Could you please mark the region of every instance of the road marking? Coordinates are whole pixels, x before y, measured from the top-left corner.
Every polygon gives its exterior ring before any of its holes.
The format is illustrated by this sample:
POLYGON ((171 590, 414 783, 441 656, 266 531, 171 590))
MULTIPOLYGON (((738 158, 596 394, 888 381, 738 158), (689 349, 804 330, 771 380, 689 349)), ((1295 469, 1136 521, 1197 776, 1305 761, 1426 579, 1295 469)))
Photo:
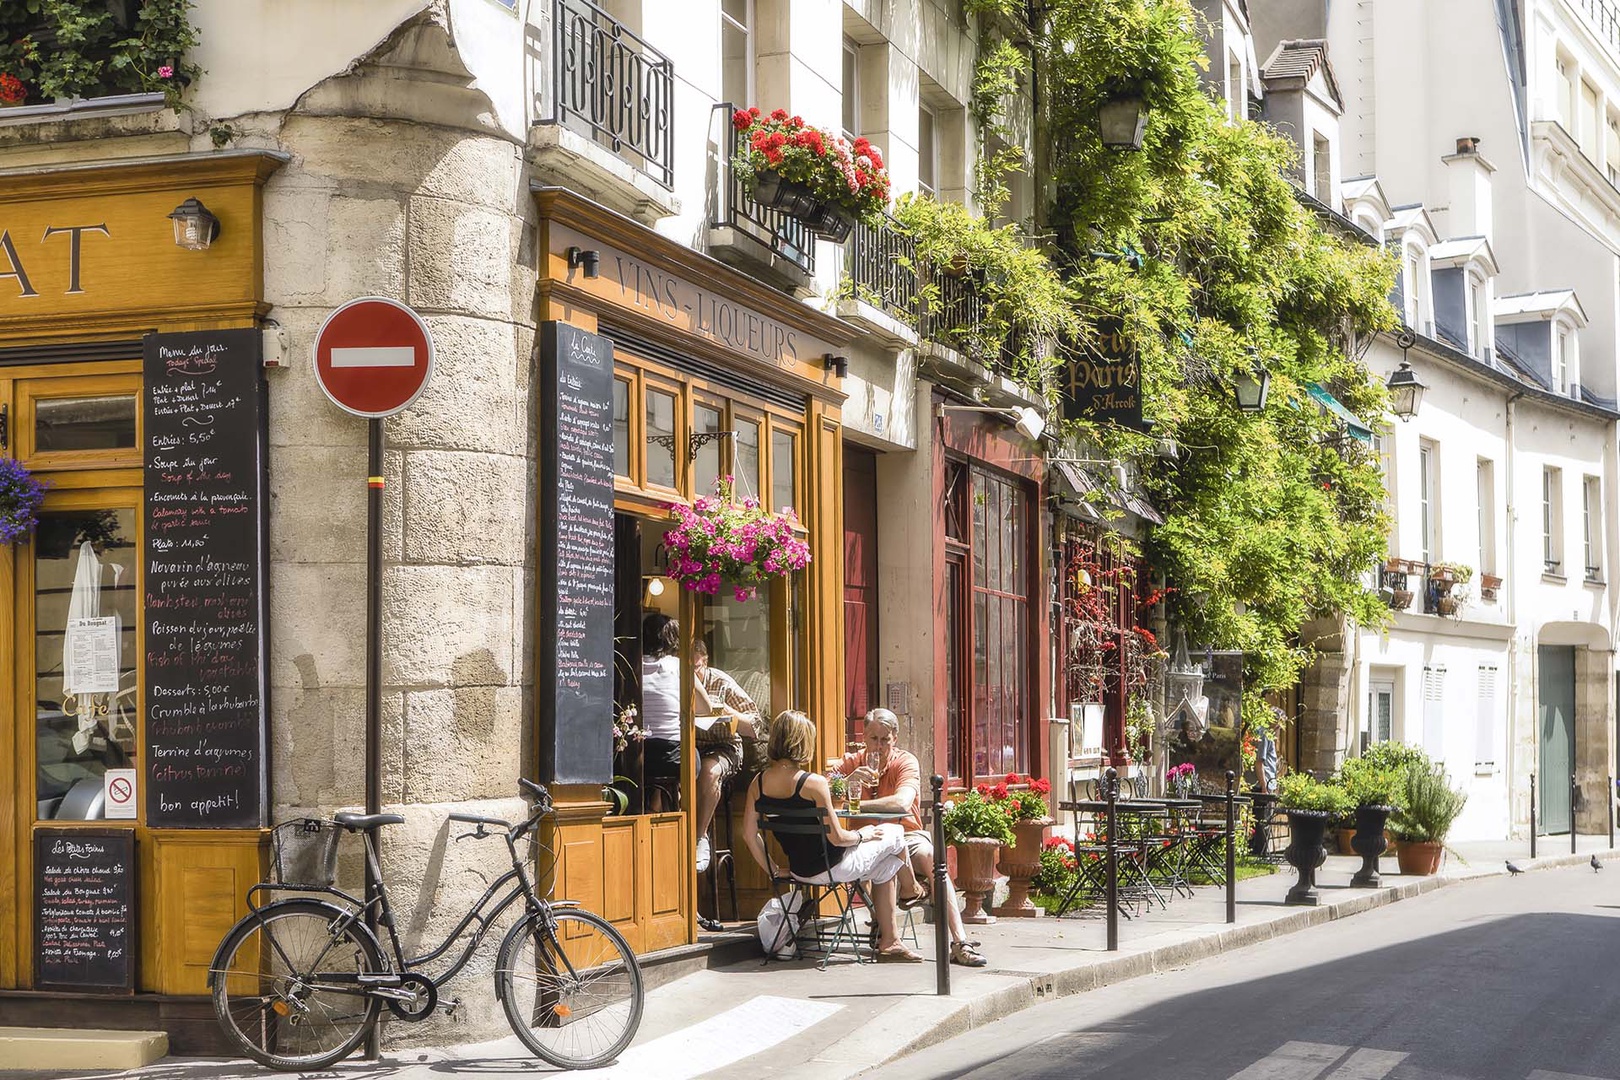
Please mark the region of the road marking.
POLYGON ((1327 1080, 1382 1080, 1409 1055, 1405 1053, 1364 1048, 1358 1050, 1342 1065, 1328 1076, 1327 1080))
POLYGON ((1267 1057, 1256 1062, 1230 1078, 1230 1080, 1315 1080, 1330 1066, 1337 1062, 1351 1047, 1292 1041, 1283 1045, 1267 1057))
POLYGON ((336 368, 393 367, 415 367, 416 350, 411 347, 340 347, 331 349, 330 366, 336 368))
POLYGON ((1608 1080, 1608 1078, 1594 1077, 1590 1076, 1540 1070, 1535 1070, 1528 1076, 1526 1080, 1608 1080))
POLYGON ((842 1005, 763 995, 696 1024, 628 1049, 612 1067, 590 1072, 591 1080, 690 1080, 722 1068, 784 1042, 842 1009, 842 1005))

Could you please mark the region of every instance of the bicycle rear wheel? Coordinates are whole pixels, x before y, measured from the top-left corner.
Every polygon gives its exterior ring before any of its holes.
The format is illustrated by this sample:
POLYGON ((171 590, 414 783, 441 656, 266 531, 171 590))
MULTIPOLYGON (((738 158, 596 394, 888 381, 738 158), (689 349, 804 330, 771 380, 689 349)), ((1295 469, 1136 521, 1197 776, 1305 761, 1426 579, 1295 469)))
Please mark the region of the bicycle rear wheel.
POLYGON ((210 976, 216 1017, 228 1037, 250 1058, 274 1070, 325 1068, 354 1052, 376 1021, 381 1001, 362 992, 357 975, 384 971, 380 955, 370 936, 337 906, 313 900, 294 900, 271 906, 238 922, 222 944, 210 976))
POLYGON ((497 991, 514 1032, 540 1059, 562 1068, 595 1068, 610 1063, 630 1044, 639 1026, 643 1007, 643 986, 640 965, 622 935, 607 921, 591 913, 573 909, 552 909, 549 915, 532 914, 512 928, 502 943, 495 974, 497 991))

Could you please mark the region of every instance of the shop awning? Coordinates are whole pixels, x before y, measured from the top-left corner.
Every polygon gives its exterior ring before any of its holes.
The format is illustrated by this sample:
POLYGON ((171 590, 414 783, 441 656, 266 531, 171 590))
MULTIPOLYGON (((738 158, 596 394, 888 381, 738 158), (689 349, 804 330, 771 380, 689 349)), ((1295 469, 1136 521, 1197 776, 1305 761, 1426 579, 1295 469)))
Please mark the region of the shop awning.
POLYGON ((1341 422, 1350 436, 1365 442, 1370 442, 1373 434, 1372 428, 1353 413, 1340 402, 1327 390, 1319 384, 1309 383, 1306 387, 1308 394, 1341 422))
MULTIPOLYGON (((1102 490, 1111 505, 1115 508, 1134 515, 1153 524, 1162 525, 1165 521, 1147 499, 1132 492, 1116 490, 1112 485, 1104 485, 1096 481, 1081 467, 1071 462, 1060 460, 1052 460, 1048 462, 1053 468, 1053 473, 1077 496, 1082 498, 1094 491, 1102 490)), ((1098 521, 1098 515, 1091 511, 1088 504, 1082 503, 1075 506, 1075 510, 1085 509, 1077 513, 1071 511, 1071 515, 1098 521)))

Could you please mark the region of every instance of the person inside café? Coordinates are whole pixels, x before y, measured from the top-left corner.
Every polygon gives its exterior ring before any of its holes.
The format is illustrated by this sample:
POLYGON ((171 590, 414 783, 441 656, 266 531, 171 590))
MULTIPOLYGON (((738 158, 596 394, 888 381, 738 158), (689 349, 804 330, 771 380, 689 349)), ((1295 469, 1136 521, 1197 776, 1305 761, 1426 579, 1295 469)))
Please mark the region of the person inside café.
POLYGON ((793 876, 801 881, 871 881, 872 916, 877 927, 876 961, 918 963, 924 958, 898 940, 897 909, 921 903, 927 896, 910 868, 902 829, 896 824, 865 825, 855 830, 847 829, 834 810, 827 778, 809 769, 816 748, 816 728, 802 711, 783 711, 772 721, 767 746, 769 765, 750 782, 744 810, 743 837, 749 851, 768 876, 774 871, 760 823, 760 814, 821 810, 825 835, 777 835, 793 876))
POLYGON ((641 714, 644 736, 644 778, 649 811, 657 813, 675 809, 679 798, 681 757, 681 684, 679 655, 679 627, 676 620, 665 614, 654 612, 644 618, 642 627, 641 714))
POLYGON ((694 733, 695 745, 700 757, 696 781, 696 870, 703 874, 711 860, 711 847, 708 833, 721 799, 723 783, 738 774, 742 765, 743 738, 755 736, 755 722, 759 720, 759 708, 730 674, 710 665, 707 643, 700 637, 693 644, 693 659, 696 684, 694 714, 702 719, 694 733), (702 726, 709 718, 716 718, 709 727, 702 726))
MULTIPOLYGON (((852 751, 834 765, 851 783, 864 786, 860 802, 862 811, 905 814, 902 823, 911 869, 920 880, 932 880, 934 851, 930 836, 921 823, 920 803, 921 773, 916 756, 898 747, 898 718, 887 708, 874 708, 866 715, 864 729, 864 751, 852 751)), ((979 942, 967 940, 952 884, 947 876, 944 896, 936 906, 944 913, 951 941, 950 962, 969 967, 986 967, 987 961, 978 950, 979 942)))

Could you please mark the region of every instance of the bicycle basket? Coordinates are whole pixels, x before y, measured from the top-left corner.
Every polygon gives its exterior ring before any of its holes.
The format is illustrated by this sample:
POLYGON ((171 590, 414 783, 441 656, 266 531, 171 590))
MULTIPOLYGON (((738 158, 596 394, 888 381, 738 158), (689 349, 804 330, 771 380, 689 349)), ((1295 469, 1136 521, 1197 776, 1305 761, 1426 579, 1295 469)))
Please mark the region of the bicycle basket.
POLYGON ((272 877, 275 884, 316 888, 331 888, 335 882, 340 830, 329 821, 314 819, 300 819, 276 825, 272 831, 273 864, 272 877))

